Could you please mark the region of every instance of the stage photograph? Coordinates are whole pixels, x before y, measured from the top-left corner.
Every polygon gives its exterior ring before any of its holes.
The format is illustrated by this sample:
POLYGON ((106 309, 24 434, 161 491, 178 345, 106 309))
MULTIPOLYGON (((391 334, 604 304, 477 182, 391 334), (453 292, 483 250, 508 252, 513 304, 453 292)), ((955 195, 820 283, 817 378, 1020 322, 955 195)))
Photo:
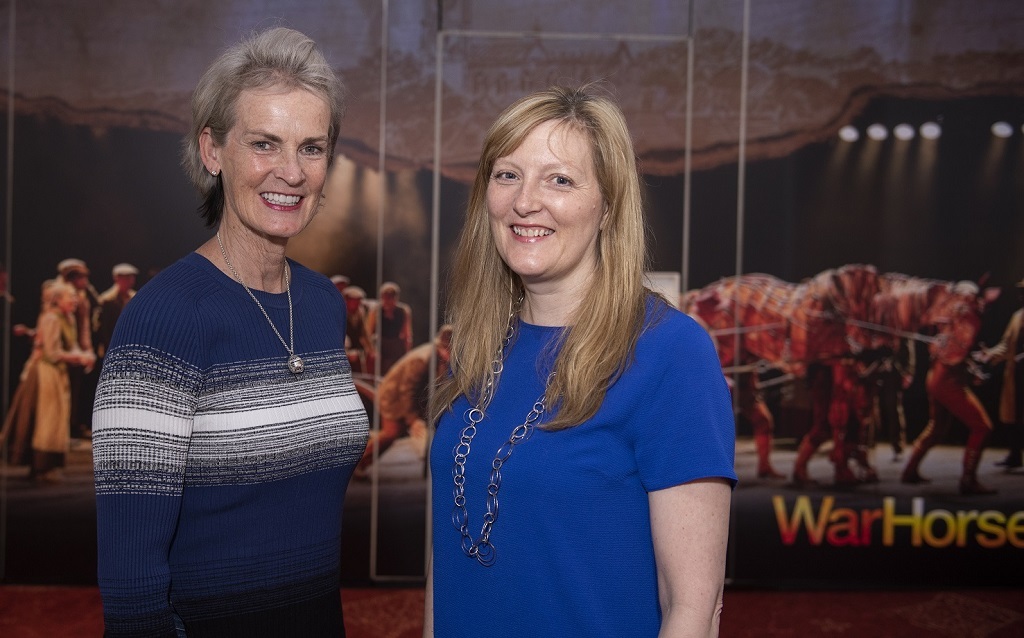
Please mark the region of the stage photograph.
POLYGON ((7 637, 123 635, 313 635, 458 637, 506 599, 524 600, 523 615, 497 631, 558 634, 567 625, 589 636, 589 622, 654 634, 680 620, 658 591, 696 594, 707 630, 725 636, 1014 636, 1024 634, 1024 474, 1024 7, 999 0, 816 3, 810 0, 408 1, 153 3, 0 0, 0 64, 5 224, 0 225, 0 634, 7 637), (471 593, 481 604, 460 626, 455 601, 471 593), (635 592, 635 606, 619 609, 625 587, 635 592))

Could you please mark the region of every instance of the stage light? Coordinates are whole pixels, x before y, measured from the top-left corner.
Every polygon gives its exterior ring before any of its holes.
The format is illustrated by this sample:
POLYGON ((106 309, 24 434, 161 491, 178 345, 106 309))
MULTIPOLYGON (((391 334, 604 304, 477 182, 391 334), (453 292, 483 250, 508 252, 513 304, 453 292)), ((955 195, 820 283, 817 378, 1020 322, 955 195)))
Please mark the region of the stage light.
POLYGON ((849 124, 840 128, 838 135, 844 141, 853 143, 859 139, 859 133, 857 129, 849 124))
POLYGON ((922 137, 929 140, 934 140, 941 136, 941 129, 940 125, 934 122, 927 122, 922 124, 919 130, 922 137))
POLYGON ((893 131, 894 135, 897 139, 905 141, 910 140, 915 136, 914 128, 910 125, 905 123, 901 123, 896 126, 893 131))
POLYGON ((1011 136, 1013 132, 1013 127, 1008 123, 1004 121, 999 121, 992 124, 991 129, 992 134, 1000 138, 1007 138, 1011 136))
POLYGON ((888 131, 886 127, 878 123, 870 125, 867 129, 867 134, 870 139, 877 141, 884 141, 888 136, 888 131))

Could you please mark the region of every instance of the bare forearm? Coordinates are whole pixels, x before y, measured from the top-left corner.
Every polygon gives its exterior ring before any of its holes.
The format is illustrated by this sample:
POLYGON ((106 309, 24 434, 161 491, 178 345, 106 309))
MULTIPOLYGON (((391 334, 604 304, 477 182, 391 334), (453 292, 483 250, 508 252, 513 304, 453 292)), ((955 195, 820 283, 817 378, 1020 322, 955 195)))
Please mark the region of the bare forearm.
POLYGON ((704 605, 687 605, 683 603, 670 604, 663 607, 662 625, 659 634, 659 638, 713 638, 719 635, 720 620, 723 609, 722 589, 719 589, 719 595, 711 611, 704 605))

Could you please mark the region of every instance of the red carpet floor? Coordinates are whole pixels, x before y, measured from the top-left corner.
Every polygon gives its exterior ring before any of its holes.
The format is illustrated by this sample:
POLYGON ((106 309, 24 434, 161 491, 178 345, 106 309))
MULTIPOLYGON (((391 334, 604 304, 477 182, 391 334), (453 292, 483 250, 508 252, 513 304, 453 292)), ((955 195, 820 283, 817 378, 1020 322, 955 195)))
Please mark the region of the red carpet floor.
MULTIPOLYGON (((919 637, 980 638, 1007 638, 1024 636, 1024 590, 911 591, 889 592, 808 592, 750 590, 728 590, 721 632, 722 637, 832 637, 915 638, 919 637)), ((100 637, 102 626, 99 596, 95 588, 0 586, 0 636, 6 638, 100 637)), ((410 638, 420 636, 422 627, 423 589, 380 588, 342 590, 348 638, 410 638)))

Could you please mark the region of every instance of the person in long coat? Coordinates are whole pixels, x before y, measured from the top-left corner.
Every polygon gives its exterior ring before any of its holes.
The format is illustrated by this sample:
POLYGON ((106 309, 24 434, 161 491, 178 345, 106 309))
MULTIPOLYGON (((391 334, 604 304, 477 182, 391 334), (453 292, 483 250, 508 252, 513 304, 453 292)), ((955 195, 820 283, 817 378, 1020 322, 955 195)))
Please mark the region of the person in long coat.
POLYGON ((70 440, 71 397, 68 366, 83 366, 91 358, 78 347, 75 313, 78 303, 78 294, 74 288, 64 283, 56 282, 47 286, 43 294, 43 311, 40 315, 34 337, 34 347, 21 376, 21 381, 4 425, 4 433, 14 432, 9 459, 14 464, 30 464, 29 476, 42 481, 52 482, 60 480, 70 440))

